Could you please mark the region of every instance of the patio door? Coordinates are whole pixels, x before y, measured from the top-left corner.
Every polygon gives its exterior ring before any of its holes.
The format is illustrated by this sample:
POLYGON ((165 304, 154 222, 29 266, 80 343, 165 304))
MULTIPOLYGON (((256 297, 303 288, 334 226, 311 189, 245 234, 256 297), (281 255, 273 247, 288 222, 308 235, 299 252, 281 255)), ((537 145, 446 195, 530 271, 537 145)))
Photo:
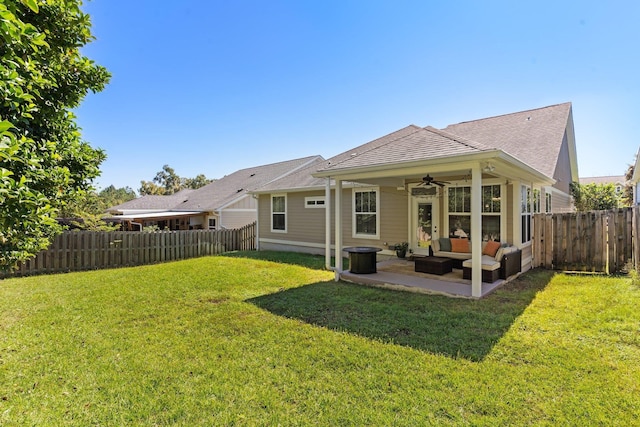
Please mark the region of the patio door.
POLYGON ((428 255, 432 240, 438 238, 438 207, 437 203, 427 198, 414 196, 412 204, 412 217, 410 234, 411 236, 411 247, 416 255, 428 255))

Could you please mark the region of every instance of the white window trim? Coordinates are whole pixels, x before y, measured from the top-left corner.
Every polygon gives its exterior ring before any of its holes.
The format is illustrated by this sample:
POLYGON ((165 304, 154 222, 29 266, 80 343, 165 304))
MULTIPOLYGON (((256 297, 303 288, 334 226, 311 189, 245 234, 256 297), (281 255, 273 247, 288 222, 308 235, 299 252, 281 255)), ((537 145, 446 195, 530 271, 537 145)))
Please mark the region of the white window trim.
POLYGON ((304 201, 305 205, 304 204, 305 208, 312 209, 324 209, 326 206, 325 201, 325 197, 323 196, 311 196, 309 197, 305 197, 304 201))
POLYGON ((549 213, 553 212, 553 200, 552 191, 550 187, 545 187, 545 213, 549 213))
POLYGON ((530 185, 522 184, 520 186, 520 201, 521 209, 520 221, 522 225, 522 218, 528 215, 529 219, 528 224, 529 229, 528 230, 529 240, 525 241, 522 238, 525 234, 525 230, 521 228, 521 242, 523 245, 532 242, 532 226, 533 204, 534 191, 530 185))
POLYGON ((287 209, 287 196, 286 192, 281 194, 270 194, 270 203, 271 207, 270 212, 270 224, 271 232, 276 233, 287 233, 288 220, 287 209), (284 230, 278 229, 273 229, 273 217, 274 213, 284 214, 284 230), (284 197, 284 212, 273 212, 273 199, 276 197, 284 197))
MULTIPOLYGON (((481 189, 486 186, 500 185, 501 199, 500 212, 481 212, 481 216, 500 216, 500 234, 501 240, 506 241, 507 235, 507 211, 505 203, 507 189, 505 184, 495 179, 483 180, 481 189)), ((460 183, 453 182, 453 185, 448 185, 442 188, 446 188, 446 194, 443 199, 444 211, 443 217, 444 227, 442 230, 446 233, 446 237, 449 237, 450 223, 449 219, 450 215, 471 216, 471 212, 450 212, 448 199, 449 195, 449 188, 464 187, 472 187, 467 183, 458 182, 460 183)), ((441 232, 440 236, 445 236, 441 232)))
POLYGON ((352 237, 362 239, 380 239, 380 194, 379 187, 357 187, 352 189, 352 237), (357 233, 356 228, 356 193, 361 192, 376 192, 376 231, 375 235, 369 234, 361 234, 357 233))

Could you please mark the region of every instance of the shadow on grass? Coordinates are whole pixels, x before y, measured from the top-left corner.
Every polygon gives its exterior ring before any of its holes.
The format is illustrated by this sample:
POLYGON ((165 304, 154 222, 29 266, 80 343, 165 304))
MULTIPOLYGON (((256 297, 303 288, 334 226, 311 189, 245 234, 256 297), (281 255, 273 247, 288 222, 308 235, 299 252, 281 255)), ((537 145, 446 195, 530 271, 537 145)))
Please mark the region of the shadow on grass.
MULTIPOLYGON (((325 259, 324 255, 315 255, 302 253, 273 251, 237 251, 235 252, 227 252, 221 255, 222 256, 238 258, 243 258, 256 259, 280 263, 296 265, 312 269, 321 270, 325 269, 325 259)), ((346 257, 343 261, 343 265, 348 265, 348 260, 346 257)), ((334 261, 332 256, 332 266, 334 261)))
POLYGON ((480 361, 488 355, 493 347, 533 300, 537 292, 542 291, 554 275, 553 271, 535 270, 527 273, 482 300, 459 299, 374 288, 341 282, 323 282, 266 295, 248 300, 252 304, 278 315, 334 330, 343 331, 365 337, 451 357, 480 361))

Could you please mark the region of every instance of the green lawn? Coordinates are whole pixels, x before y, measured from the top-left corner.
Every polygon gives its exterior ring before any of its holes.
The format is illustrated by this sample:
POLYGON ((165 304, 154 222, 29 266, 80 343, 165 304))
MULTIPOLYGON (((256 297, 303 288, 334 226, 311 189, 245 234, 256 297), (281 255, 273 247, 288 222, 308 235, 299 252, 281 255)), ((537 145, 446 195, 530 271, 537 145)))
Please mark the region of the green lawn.
POLYGON ((333 274, 322 270, 323 258, 296 254, 242 253, 152 266, 0 280, 0 426, 47 425, 185 425, 577 425, 639 425, 640 412, 640 288, 627 277, 570 276, 542 271, 531 272, 485 299, 476 301, 393 291, 332 282, 333 274))

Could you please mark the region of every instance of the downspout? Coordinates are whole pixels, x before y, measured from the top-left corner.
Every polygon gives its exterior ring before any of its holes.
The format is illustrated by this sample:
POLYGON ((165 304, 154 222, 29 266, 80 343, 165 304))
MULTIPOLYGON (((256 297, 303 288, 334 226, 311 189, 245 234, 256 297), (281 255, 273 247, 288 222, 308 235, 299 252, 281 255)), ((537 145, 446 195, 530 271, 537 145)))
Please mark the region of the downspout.
POLYGON ((131 224, 139 226, 140 229, 138 230, 141 232, 143 231, 143 227, 142 223, 134 222, 132 220, 131 224))
POLYGON ((259 232, 260 228, 259 226, 260 222, 259 220, 260 214, 259 216, 260 209, 259 211, 260 201, 260 195, 255 195, 257 207, 256 208, 256 219, 255 240, 255 246, 257 251, 260 251, 260 245, 259 232))

